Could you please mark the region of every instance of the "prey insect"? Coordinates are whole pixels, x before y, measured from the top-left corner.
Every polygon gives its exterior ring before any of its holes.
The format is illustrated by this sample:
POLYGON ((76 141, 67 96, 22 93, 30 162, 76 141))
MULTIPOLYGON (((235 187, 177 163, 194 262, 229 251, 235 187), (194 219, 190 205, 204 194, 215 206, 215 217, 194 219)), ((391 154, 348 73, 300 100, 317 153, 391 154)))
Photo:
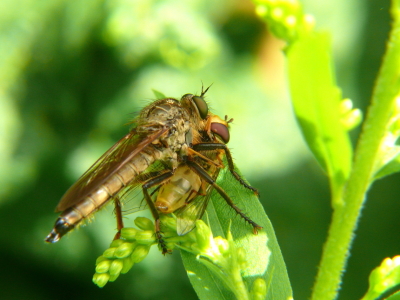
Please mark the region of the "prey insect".
POLYGON ((255 234, 262 227, 248 217, 237 207, 229 196, 216 182, 219 171, 223 166, 222 161, 225 156, 229 170, 236 180, 244 187, 258 194, 257 190, 246 183, 235 170, 230 152, 226 145, 229 141, 228 119, 223 120, 210 112, 204 98, 208 88, 199 95, 185 94, 181 99, 167 98, 155 101, 143 109, 135 120, 133 129, 113 146, 81 176, 62 197, 56 209, 61 213, 45 241, 52 243, 59 241, 61 237, 81 223, 109 202, 114 202, 117 221, 118 237, 123 225, 122 212, 120 199, 128 199, 135 189, 141 187, 145 201, 155 220, 155 234, 164 254, 168 251, 163 240, 160 221, 160 214, 174 213, 177 218, 177 233, 182 236, 194 228, 196 220, 202 217, 207 206, 212 190, 215 189, 227 203, 245 220, 252 226, 255 234))

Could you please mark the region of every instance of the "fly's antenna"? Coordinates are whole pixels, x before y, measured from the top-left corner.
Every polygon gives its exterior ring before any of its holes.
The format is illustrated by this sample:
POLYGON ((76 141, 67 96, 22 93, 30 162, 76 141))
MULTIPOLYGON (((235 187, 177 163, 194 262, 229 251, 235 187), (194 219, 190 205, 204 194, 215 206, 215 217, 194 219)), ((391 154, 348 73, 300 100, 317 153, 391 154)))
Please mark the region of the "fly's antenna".
POLYGON ((229 116, 225 115, 225 120, 228 124, 233 122, 235 120, 232 118, 231 117, 228 121, 228 117, 229 116))
POLYGON ((209 89, 213 84, 212 84, 209 86, 204 90, 204 86, 202 81, 202 92, 200 96, 201 97, 203 97, 209 89))

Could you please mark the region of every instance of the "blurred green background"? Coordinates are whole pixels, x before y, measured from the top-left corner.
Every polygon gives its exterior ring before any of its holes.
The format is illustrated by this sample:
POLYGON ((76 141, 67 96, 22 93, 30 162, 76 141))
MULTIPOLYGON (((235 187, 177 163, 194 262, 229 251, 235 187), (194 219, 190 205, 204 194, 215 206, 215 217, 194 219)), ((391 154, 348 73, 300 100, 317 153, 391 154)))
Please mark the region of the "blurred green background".
MULTIPOLYGON (((214 113, 233 117, 230 146, 236 163, 249 181, 260 190, 262 203, 274 226, 287 266, 296 299, 306 299, 310 294, 330 218, 329 190, 326 178, 304 144, 292 113, 285 80, 285 65, 282 53, 283 44, 271 37, 263 23, 255 16, 253 4, 248 0, 163 0, 97 0, 77 1, 55 0, 2 0, 0 6, 0 216, 2 228, 0 232, 0 299, 196 299, 177 253, 165 257, 154 250, 144 262, 137 265, 126 275, 100 289, 91 282, 95 260, 108 245, 114 234, 115 224, 111 209, 103 210, 90 225, 75 231, 56 244, 48 245, 43 242, 57 216, 53 211, 63 193, 96 159, 129 130, 125 124, 149 101, 155 98, 152 89, 158 90, 169 96, 178 98, 184 94, 201 92, 201 84, 212 86, 206 97, 214 113)), ((306 0, 304 9, 315 16, 318 28, 332 31, 337 78, 345 97, 349 97, 365 112, 380 63, 389 29, 389 2, 376 0, 332 1, 306 0)), ((339 299, 359 299, 367 289, 369 272, 386 257, 400 254, 399 211, 399 175, 394 175, 376 183, 371 190, 359 226, 339 299)), ((352 133, 355 142, 358 131, 352 133)))

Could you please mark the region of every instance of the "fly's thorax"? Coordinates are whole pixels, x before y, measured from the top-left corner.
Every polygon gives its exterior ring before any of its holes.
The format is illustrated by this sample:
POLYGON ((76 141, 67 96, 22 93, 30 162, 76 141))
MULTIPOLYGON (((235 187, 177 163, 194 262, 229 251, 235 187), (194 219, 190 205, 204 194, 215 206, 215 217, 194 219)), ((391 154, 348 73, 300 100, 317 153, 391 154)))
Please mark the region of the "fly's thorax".
POLYGON ((162 160, 166 165, 169 169, 173 170, 177 169, 178 165, 179 165, 179 161, 177 152, 175 152, 170 148, 161 148, 163 149, 159 150, 160 156, 159 154, 158 160, 162 160))
POLYGON ((178 100, 171 98, 167 98, 159 100, 144 108, 138 119, 135 121, 137 124, 136 131, 139 135, 146 136, 158 131, 163 128, 167 128, 169 129, 166 133, 152 143, 154 144, 158 144, 166 148, 170 148, 175 152, 179 152, 182 146, 187 142, 185 137, 190 128, 190 116, 186 109, 182 107, 180 102, 178 100))
POLYGON ((190 122, 188 119, 184 118, 179 118, 177 119, 176 119, 172 127, 169 132, 169 134, 164 137, 163 138, 163 143, 165 144, 175 152, 179 152, 182 148, 183 147, 188 145, 186 142, 186 136, 187 134, 190 130, 190 122))
POLYGON ((155 205, 158 210, 163 213, 171 213, 184 206, 192 199, 196 196, 201 186, 201 181, 200 177, 187 166, 183 165, 177 168, 174 174, 168 182, 161 187, 156 200, 155 205))
POLYGON ((144 119, 150 118, 153 116, 162 115, 167 111, 168 111, 173 107, 181 107, 180 101, 176 99, 172 98, 164 98, 166 99, 161 99, 153 102, 144 108, 142 110, 140 114, 139 118, 144 119))
POLYGON ((153 126, 159 129, 161 127, 171 127, 180 119, 190 119, 185 109, 183 108, 178 100, 171 98, 167 98, 156 101, 144 108, 141 113, 137 121, 138 127, 139 132, 146 132, 150 130, 153 126))

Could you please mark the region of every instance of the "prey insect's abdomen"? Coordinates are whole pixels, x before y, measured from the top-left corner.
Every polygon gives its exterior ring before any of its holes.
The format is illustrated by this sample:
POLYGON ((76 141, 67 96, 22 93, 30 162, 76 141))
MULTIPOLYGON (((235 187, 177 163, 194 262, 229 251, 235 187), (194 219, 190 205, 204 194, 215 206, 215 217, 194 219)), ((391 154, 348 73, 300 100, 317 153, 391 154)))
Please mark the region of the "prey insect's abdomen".
POLYGON ((148 153, 141 152, 112 175, 102 184, 96 187, 93 192, 92 192, 77 203, 63 211, 55 223, 54 227, 45 240, 46 242, 53 243, 59 241, 62 236, 73 229, 83 220, 101 208, 112 198, 116 195, 138 175, 144 171, 158 158, 158 151, 152 151, 151 155, 148 153))

